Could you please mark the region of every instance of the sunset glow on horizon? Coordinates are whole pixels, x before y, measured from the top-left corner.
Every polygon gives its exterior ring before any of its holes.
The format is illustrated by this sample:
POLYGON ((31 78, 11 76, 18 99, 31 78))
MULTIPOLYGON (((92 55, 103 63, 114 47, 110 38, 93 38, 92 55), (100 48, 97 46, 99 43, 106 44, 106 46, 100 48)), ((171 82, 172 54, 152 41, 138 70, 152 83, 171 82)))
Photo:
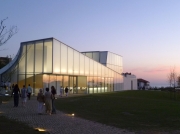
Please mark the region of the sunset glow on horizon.
MULTIPOLYGON (((52 1, 38 1, 34 0, 28 1, 23 1, 17 0, 15 1, 7 0, 1 2, 0 8, 1 16, 1 20, 7 17, 9 18, 5 22, 7 28, 14 25, 18 27, 18 33, 13 36, 6 44, 0 47, 0 57, 4 57, 8 56, 14 58, 20 47, 21 42, 52 37, 56 38, 80 52, 89 51, 109 51, 117 54, 123 56, 123 72, 130 72, 138 77, 149 81, 151 86, 169 86, 167 76, 173 67, 180 76, 180 64, 179 60, 180 54, 179 52, 180 48, 180 24, 179 26, 180 18, 180 1, 178 0, 112 0, 114 1, 106 0, 97 0, 86 1, 78 0, 74 1, 70 0, 64 1, 60 1, 56 0, 52 1)), ((67 72, 69 70, 62 70, 55 69, 57 73, 61 71, 67 72)))

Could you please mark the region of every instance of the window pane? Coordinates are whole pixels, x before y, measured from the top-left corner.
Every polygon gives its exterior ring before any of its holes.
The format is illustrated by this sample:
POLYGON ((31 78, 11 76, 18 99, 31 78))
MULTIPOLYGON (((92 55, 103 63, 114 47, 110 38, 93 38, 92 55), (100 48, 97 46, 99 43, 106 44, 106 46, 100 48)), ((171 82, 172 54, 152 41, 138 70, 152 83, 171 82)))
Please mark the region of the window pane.
POLYGON ((78 94, 86 94, 87 92, 87 77, 81 76, 79 76, 78 79, 78 94))
POLYGON ((100 63, 104 63, 104 65, 107 61, 107 52, 101 52, 100 55, 100 63))
POLYGON ((35 73, 40 73, 44 71, 42 71, 42 67, 43 61, 42 63, 43 59, 43 43, 41 40, 40 42, 36 42, 35 47, 35 73))
POLYGON ((99 56, 99 52, 93 52, 93 59, 98 62, 100 61, 99 56))
POLYGON ((44 74, 43 77, 43 87, 45 93, 45 89, 48 88, 49 80, 49 75, 44 74))
POLYGON ((105 66, 102 66, 101 70, 102 68, 102 75, 100 76, 105 77, 105 66))
POLYGON ((89 75, 89 57, 88 59, 85 55, 85 75, 89 76, 87 75, 89 75))
POLYGON ((25 66, 26 52, 26 45, 23 45, 22 50, 21 59, 20 57, 19 64, 19 73, 25 73, 25 66))
POLYGON ((54 39, 53 42, 53 73, 60 73, 60 42, 54 39))
POLYGON ((33 74, 27 75, 26 76, 26 85, 24 86, 28 87, 29 83, 32 89, 32 95, 33 95, 35 91, 34 90, 33 85, 34 87, 34 75, 33 74))
POLYGON ((25 85, 25 75, 19 75, 18 80, 18 85, 20 89, 24 86, 22 85, 25 85))
POLYGON ((65 87, 69 87, 68 86, 69 79, 68 81, 69 76, 63 76, 63 85, 64 89, 65 87))
POLYGON ((98 64, 98 76, 101 76, 101 69, 102 65, 100 64, 98 64))
POLYGON ((78 52, 74 50, 74 74, 79 74, 79 52, 78 52))
POLYGON ((85 56, 81 54, 80 55, 80 74, 83 75, 84 75, 84 61, 85 63, 84 58, 85 56))
POLYGON ((68 58, 67 53, 67 46, 61 43, 61 73, 66 74, 67 72, 67 56, 68 58))
POLYGON ((93 88, 94 84, 93 86, 94 82, 93 77, 88 77, 88 92, 89 94, 93 93, 93 88))
POLYGON ((73 74, 73 49, 69 47, 68 48, 68 74, 73 74))
POLYGON ((56 90, 56 75, 50 75, 50 79, 49 86, 50 92, 51 90, 51 86, 54 86, 56 90))
POLYGON ((63 80, 62 82, 62 76, 57 76, 57 95, 61 94, 60 93, 60 87, 63 86, 63 82, 62 84, 63 80))
POLYGON ((97 76, 97 62, 94 61, 94 76, 97 76))
POLYGON ((86 53, 86 56, 92 59, 92 53, 86 53))
POLYGON ((30 43, 31 44, 27 44, 27 73, 33 73, 34 71, 34 44, 30 43))
POLYGON ((53 72, 52 71, 52 40, 48 40, 44 42, 44 72, 49 73, 53 72))
POLYGON ((97 86, 98 82, 98 79, 97 78, 99 77, 94 77, 94 93, 98 93, 98 84, 97 86))
POLYGON ((94 68, 93 63, 94 61, 90 59, 90 75, 93 76, 93 66, 94 68))
POLYGON ((35 85, 35 89, 34 92, 36 96, 39 92, 39 88, 40 90, 43 86, 43 75, 35 75, 35 82, 36 80, 35 85))

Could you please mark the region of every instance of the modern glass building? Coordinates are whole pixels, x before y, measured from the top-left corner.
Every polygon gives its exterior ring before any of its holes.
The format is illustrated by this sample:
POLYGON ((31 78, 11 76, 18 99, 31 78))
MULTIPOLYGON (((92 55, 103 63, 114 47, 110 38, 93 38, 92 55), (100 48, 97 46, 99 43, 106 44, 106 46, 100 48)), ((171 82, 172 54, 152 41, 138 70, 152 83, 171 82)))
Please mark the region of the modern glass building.
POLYGON ((93 52, 79 52, 62 42, 54 38, 48 38, 44 39, 25 42, 21 42, 20 48, 16 56, 10 63, 0 70, 0 77, 1 81, 11 81, 11 83, 18 83, 20 88, 24 85, 28 86, 29 83, 33 87, 33 91, 35 95, 38 93, 39 89, 53 86, 57 89, 57 93, 59 94, 60 86, 67 87, 71 90, 71 94, 97 93, 117 91, 123 90, 123 76, 121 75, 122 71, 122 57, 116 54, 111 53, 106 51, 100 52, 99 51, 93 52))

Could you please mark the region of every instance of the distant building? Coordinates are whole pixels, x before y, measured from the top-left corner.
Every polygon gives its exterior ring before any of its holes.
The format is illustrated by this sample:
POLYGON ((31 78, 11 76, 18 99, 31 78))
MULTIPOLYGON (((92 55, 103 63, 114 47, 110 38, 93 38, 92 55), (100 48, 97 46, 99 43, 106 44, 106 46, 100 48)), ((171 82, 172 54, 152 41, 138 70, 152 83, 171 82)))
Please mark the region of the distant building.
POLYGON ((7 65, 12 59, 13 58, 5 57, 0 57, 0 69, 7 65))
POLYGON ((123 85, 123 89, 126 90, 137 90, 137 80, 136 76, 130 73, 125 72, 127 73, 122 73, 124 82, 123 85))
POLYGON ((137 80, 138 89, 140 90, 145 90, 149 89, 150 86, 150 82, 141 78, 140 78, 138 79, 137 80))

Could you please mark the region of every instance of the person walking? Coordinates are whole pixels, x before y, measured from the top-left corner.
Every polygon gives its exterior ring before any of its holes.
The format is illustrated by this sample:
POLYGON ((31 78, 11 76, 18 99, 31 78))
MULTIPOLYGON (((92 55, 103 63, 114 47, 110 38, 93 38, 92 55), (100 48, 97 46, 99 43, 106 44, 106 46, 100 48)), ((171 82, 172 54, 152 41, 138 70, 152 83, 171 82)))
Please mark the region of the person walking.
POLYGON ((32 89, 29 83, 27 90, 28 96, 27 94, 29 101, 31 96, 32 90, 32 89))
POLYGON ((38 107, 38 114, 41 115, 43 111, 43 105, 45 101, 44 94, 43 96, 43 91, 44 90, 40 89, 38 95, 37 94, 38 107))
POLYGON ((50 115, 51 115, 52 105, 51 93, 49 92, 49 88, 46 88, 45 97, 45 101, 46 113, 50 115))
POLYGON ((60 88, 60 96, 62 97, 64 89, 62 85, 60 88))
POLYGON ((69 90, 67 86, 65 89, 66 96, 68 96, 68 92, 69 90))
POLYGON ((52 114, 56 114, 56 111, 54 103, 55 100, 56 90, 54 86, 51 86, 51 94, 52 98, 51 96, 52 100, 52 114))
POLYGON ((24 106, 26 106, 25 103, 26 105, 27 95, 27 91, 25 87, 25 86, 24 84, 22 90, 21 88, 21 92, 22 106, 26 107, 24 106))
POLYGON ((20 90, 17 84, 16 84, 12 91, 11 98, 13 95, 14 99, 14 107, 18 107, 19 102, 20 90))

